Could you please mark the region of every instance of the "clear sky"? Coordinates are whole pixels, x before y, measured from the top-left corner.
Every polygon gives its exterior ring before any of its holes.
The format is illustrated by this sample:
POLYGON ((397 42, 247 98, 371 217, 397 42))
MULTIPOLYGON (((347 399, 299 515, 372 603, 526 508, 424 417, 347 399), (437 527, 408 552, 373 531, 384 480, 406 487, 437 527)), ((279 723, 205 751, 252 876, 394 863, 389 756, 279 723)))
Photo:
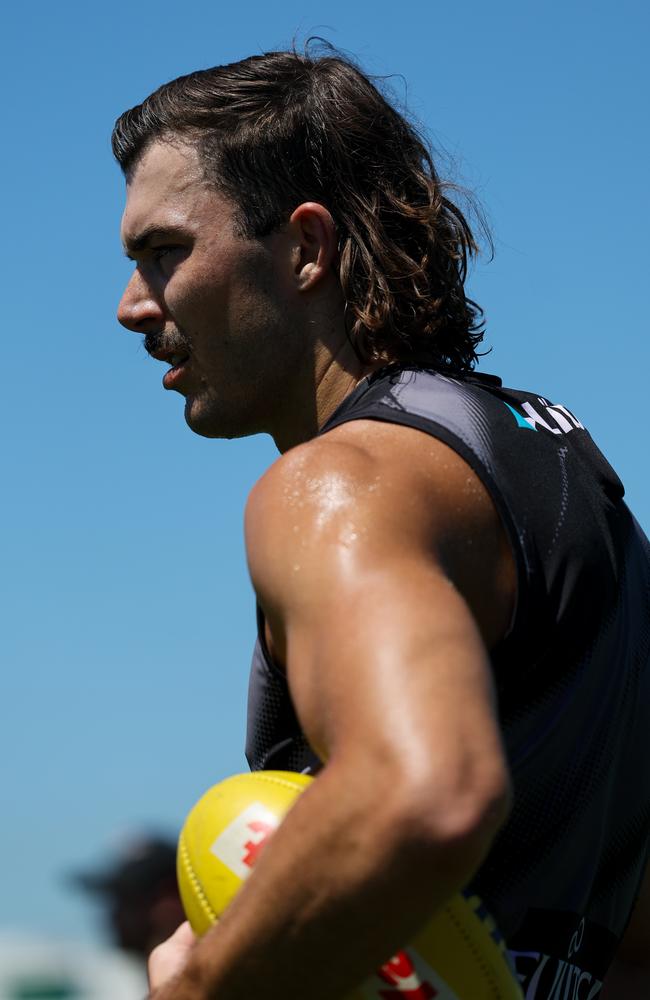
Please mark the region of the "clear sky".
POLYGON ((117 239, 124 183, 110 156, 109 137, 115 116, 171 77, 320 34, 357 56, 371 73, 390 75, 392 88, 447 154, 441 169, 472 187, 483 201, 495 235, 496 257, 475 269, 470 290, 486 309, 490 353, 480 368, 571 407, 591 431, 627 485, 629 501, 646 530, 650 530, 650 477, 646 436, 650 347, 646 304, 648 264, 647 4, 641 0, 456 3, 301 2, 224 4, 200 1, 25 2, 5 7, 1 32, 3 229, 0 264, 4 326, 2 544, 3 689, 0 713, 3 820, 0 830, 0 926, 89 938, 96 934, 91 907, 62 888, 63 872, 97 862, 122 832, 156 824, 175 833, 184 814, 206 786, 246 766, 242 752, 247 671, 254 634, 253 598, 243 562, 242 513, 248 489, 276 454, 268 437, 214 443, 191 435, 182 418, 182 399, 161 389, 162 366, 148 360, 137 338, 117 326, 114 309, 130 269, 117 239))

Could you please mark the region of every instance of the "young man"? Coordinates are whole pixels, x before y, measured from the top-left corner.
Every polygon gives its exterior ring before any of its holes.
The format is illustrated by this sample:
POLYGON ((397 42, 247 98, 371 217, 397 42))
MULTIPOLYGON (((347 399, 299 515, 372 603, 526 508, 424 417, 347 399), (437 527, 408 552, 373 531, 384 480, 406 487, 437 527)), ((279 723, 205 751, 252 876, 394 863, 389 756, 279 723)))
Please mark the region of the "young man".
POLYGON ((246 520, 248 557, 259 606, 259 635, 251 678, 248 755, 252 767, 308 770, 319 774, 265 850, 251 878, 216 929, 196 944, 185 927, 154 955, 151 972, 155 1000, 328 999, 343 996, 405 943, 450 895, 470 883, 498 921, 529 997, 545 998, 561 987, 578 998, 595 998, 629 920, 645 867, 650 826, 650 763, 645 745, 650 718, 650 562, 647 542, 622 500, 623 488, 576 415, 536 394, 505 389, 496 378, 474 374, 481 310, 463 294, 466 265, 477 246, 464 217, 447 197, 423 142, 358 69, 339 57, 272 53, 172 81, 117 121, 112 144, 128 181, 122 239, 136 266, 118 310, 121 323, 144 336, 148 352, 170 365, 162 384, 183 393, 188 426, 208 438, 270 432, 282 454, 250 494, 246 520))

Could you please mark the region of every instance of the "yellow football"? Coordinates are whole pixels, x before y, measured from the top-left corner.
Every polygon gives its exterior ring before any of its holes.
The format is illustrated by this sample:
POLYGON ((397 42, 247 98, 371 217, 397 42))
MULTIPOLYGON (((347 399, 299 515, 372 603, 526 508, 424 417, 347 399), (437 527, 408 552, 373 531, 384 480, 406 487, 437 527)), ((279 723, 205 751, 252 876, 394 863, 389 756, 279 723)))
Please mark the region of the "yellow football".
MULTIPOLYGON (((292 772, 260 771, 230 777, 209 789, 189 813, 179 838, 177 867, 180 892, 187 917, 194 931, 200 935, 216 922, 254 866, 264 843, 277 827, 297 797, 314 778, 292 772)), ((504 940, 478 897, 460 892, 444 906, 413 941, 366 981, 348 1000, 398 1000, 403 997, 413 1000, 524 1000, 520 988, 510 966, 504 940)))

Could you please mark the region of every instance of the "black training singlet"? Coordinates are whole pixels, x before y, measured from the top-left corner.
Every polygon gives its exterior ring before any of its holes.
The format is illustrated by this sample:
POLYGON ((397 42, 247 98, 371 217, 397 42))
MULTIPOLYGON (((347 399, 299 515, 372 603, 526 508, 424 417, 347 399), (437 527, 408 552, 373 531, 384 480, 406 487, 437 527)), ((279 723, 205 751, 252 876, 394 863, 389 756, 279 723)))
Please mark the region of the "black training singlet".
MULTIPOLYGON (((391 367, 363 381, 335 412, 320 433, 354 419, 380 420, 420 429, 447 443, 471 466, 491 495, 511 541, 519 575, 516 613, 507 637, 491 651, 500 722, 514 786, 514 809, 470 887, 483 898, 506 938, 528 1000, 592 1000, 600 994, 600 984, 628 920, 648 855, 650 820, 650 545, 622 499, 623 486, 578 419, 565 407, 533 394, 505 388, 492 376, 447 377, 433 372, 391 367)), ((320 765, 299 728, 283 672, 273 664, 265 645, 260 612, 250 685, 247 756, 251 769, 317 770, 320 765)))

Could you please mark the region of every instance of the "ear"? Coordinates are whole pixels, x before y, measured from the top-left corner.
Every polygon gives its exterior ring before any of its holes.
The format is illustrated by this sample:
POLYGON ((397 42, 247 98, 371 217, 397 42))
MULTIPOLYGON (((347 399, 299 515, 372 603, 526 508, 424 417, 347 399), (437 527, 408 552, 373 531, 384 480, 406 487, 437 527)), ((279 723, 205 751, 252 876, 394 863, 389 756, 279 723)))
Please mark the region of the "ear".
POLYGON ((295 253, 294 274, 300 291, 309 290, 330 273, 338 252, 338 243, 335 223, 329 211, 320 203, 306 202, 299 205, 291 215, 290 222, 296 241, 295 246, 300 251, 295 253))

